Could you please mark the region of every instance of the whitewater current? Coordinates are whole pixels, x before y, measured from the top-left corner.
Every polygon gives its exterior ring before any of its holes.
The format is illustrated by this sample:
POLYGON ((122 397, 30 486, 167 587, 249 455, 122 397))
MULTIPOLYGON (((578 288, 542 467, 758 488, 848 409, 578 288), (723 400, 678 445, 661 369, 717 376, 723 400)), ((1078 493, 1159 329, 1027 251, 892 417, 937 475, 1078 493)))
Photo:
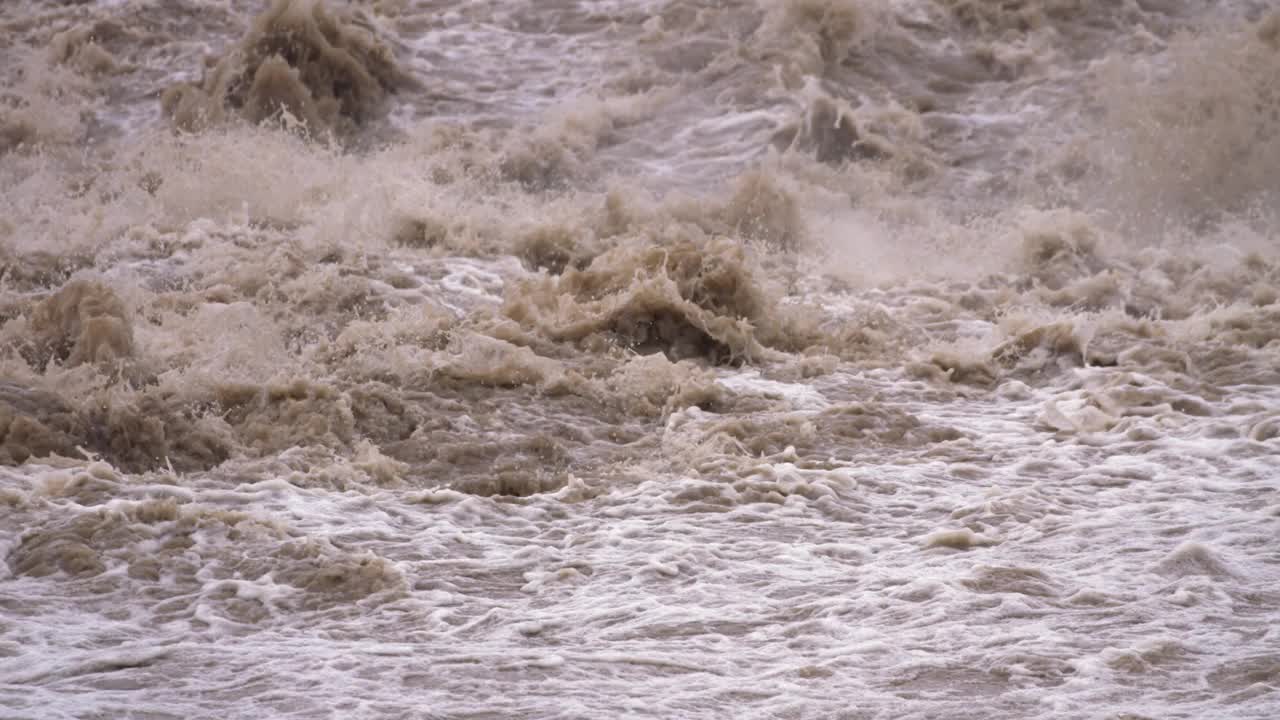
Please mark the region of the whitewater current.
POLYGON ((8 0, 0 4, 0 717, 4 720, 246 718, 929 718, 1262 719, 1280 718, 1280 8, 1255 0, 8 0))

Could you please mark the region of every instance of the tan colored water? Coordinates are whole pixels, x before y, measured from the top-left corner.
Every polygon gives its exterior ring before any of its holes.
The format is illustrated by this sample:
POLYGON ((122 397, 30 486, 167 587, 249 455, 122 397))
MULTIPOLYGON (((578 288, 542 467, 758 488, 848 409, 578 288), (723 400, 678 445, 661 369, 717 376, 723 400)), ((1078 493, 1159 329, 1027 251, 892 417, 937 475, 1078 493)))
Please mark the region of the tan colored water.
POLYGON ((0 718, 941 718, 1277 718, 1280 703, 1280 14, 1261 1, 691 0, 582 1, 286 0, 11 0, 0 14, 0 718))

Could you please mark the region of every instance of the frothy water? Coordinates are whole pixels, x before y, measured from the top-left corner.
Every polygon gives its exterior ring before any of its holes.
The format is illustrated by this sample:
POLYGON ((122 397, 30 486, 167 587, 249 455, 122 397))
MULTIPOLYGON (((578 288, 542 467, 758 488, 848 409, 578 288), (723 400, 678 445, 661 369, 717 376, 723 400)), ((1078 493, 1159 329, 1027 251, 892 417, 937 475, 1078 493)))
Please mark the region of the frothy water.
POLYGON ((895 0, 440 2, 434 0, 12 1, 0 7, 0 718, 828 717, 1273 718, 1280 715, 1280 173, 1280 15, 1266 3, 895 0))

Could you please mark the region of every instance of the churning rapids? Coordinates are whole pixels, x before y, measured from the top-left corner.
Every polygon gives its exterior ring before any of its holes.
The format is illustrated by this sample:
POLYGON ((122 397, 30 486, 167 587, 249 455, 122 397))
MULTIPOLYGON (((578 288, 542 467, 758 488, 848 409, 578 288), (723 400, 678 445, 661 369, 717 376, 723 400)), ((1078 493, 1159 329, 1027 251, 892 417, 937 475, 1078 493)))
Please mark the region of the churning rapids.
POLYGON ((1280 11, 1265 0, 6 0, 0 4, 0 719, 249 718, 1256 718, 1280 718, 1280 11))

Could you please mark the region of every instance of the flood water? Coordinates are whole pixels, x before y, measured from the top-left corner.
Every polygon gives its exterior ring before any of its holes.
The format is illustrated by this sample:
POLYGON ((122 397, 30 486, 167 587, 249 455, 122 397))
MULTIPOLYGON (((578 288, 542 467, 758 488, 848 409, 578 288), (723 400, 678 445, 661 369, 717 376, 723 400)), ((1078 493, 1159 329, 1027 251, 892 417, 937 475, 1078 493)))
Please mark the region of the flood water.
POLYGON ((1276 719, 1280 710, 1280 11, 1264 0, 471 0, 7 0, 0 4, 0 719, 911 718, 1276 719))

